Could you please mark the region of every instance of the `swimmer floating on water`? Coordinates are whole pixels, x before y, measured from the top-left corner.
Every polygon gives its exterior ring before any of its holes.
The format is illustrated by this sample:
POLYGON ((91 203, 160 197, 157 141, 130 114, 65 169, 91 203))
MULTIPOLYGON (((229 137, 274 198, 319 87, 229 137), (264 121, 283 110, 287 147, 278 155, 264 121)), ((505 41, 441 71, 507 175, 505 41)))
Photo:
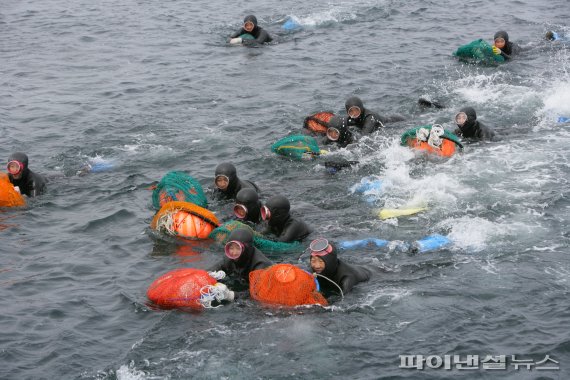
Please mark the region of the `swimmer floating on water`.
POLYGON ((251 225, 259 224, 262 220, 261 215, 261 209, 262 205, 257 192, 251 188, 244 188, 237 193, 236 198, 236 202, 233 209, 236 218, 245 223, 251 225))
POLYGON ((290 201, 285 197, 280 195, 276 195, 267 200, 264 206, 262 206, 261 213, 262 219, 268 222, 267 230, 263 234, 267 234, 271 233, 277 236, 277 241, 282 242, 289 242, 300 241, 307 237, 311 232, 310 227, 305 223, 303 221, 297 220, 290 215, 290 201))
POLYGON ((506 60, 511 60, 512 56, 518 54, 521 50, 519 46, 514 43, 509 41, 509 34, 505 31, 498 31, 494 36, 493 54, 500 55, 506 60))
POLYGON ((21 152, 14 152, 8 159, 7 169, 10 182, 14 185, 14 188, 22 194, 31 197, 35 197, 45 192, 46 188, 46 181, 44 177, 31 171, 28 166, 28 156, 21 152))
POLYGON ((233 34, 230 38, 229 43, 232 44, 242 44, 246 45, 261 44, 271 42, 272 40, 271 36, 265 30, 258 26, 257 18, 253 15, 249 15, 244 18, 244 24, 242 28, 233 34))
POLYGON ((215 192, 228 199, 234 199, 240 190, 246 188, 251 188, 258 192, 260 191, 256 184, 251 181, 245 180, 240 180, 237 174, 237 171, 234 165, 230 163, 220 163, 215 170, 215 192))
POLYGON ((458 136, 478 140, 494 140, 496 136, 494 131, 476 119, 477 117, 475 109, 471 107, 465 107, 460 109, 459 113, 456 114, 455 119, 458 128, 453 133, 458 136))

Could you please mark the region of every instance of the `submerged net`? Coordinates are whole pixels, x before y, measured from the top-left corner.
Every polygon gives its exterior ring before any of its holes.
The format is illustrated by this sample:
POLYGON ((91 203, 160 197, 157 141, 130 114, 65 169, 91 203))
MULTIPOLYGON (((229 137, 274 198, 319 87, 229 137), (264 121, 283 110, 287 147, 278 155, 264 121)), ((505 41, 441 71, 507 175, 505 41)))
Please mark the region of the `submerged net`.
POLYGON ((157 278, 149 287, 147 291, 147 295, 148 299, 158 306, 165 309, 178 308, 189 308, 198 309, 202 308, 201 298, 202 296, 202 288, 216 284, 217 280, 209 275, 207 271, 191 268, 184 268, 171 271, 157 278))
POLYGON ((264 238, 262 234, 253 230, 252 228, 245 224, 235 220, 226 222, 212 231, 208 237, 223 245, 227 243, 228 238, 232 231, 238 228, 242 228, 250 230, 254 234, 253 242, 254 246, 265 253, 285 253, 302 252, 303 248, 302 244, 299 242, 277 242, 264 238))
POLYGON ((4 173, 0 173, 0 207, 14 207, 25 206, 26 202, 23 196, 15 190, 13 185, 10 181, 8 175, 4 173))
POLYGON ((296 159, 312 159, 320 154, 320 149, 317 142, 314 137, 303 135, 293 135, 281 139, 274 143, 271 147, 272 152, 288 157, 296 159))
POLYGON ((305 118, 303 127, 317 133, 326 134, 328 127, 328 123, 335 113, 329 112, 319 112, 305 118))
POLYGON ((168 202, 175 201, 184 201, 193 203, 201 207, 206 208, 207 206, 207 199, 199 182, 191 176, 186 173, 178 171, 171 171, 166 174, 157 185, 153 192, 152 197, 153 206, 158 209, 168 202))
POLYGON ((213 230, 220 225, 216 216, 208 210, 189 202, 184 202, 176 201, 166 203, 155 215, 151 223, 151 228, 159 232, 163 232, 169 235, 189 239, 206 239, 213 230))
POLYGON ((489 43, 482 39, 478 39, 473 41, 468 44, 459 47, 453 54, 461 59, 478 63, 493 64, 504 62, 504 58, 500 55, 494 54, 492 47, 489 43))
POLYGON ((285 306, 316 305, 326 306, 328 303, 322 294, 318 292, 315 279, 312 275, 293 265, 289 264, 277 264, 268 268, 252 271, 249 276, 250 284, 250 293, 252 298, 265 304, 285 306))

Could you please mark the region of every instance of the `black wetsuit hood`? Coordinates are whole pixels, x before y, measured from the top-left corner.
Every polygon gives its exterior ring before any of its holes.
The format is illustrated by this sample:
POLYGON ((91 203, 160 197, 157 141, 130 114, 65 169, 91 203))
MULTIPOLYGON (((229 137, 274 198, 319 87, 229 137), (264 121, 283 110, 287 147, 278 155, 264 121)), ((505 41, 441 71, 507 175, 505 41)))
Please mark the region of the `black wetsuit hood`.
POLYGON ((475 109, 471 107, 464 107, 460 109, 459 113, 463 112, 467 115, 467 119, 463 125, 457 125, 461 131, 463 135, 472 135, 477 126, 478 122, 477 121, 477 117, 475 109))
POLYGON ((270 218, 268 222, 269 226, 274 228, 281 229, 286 223, 290 218, 290 203, 287 198, 281 195, 276 195, 267 200, 266 205, 270 212, 270 218))
POLYGON ((345 147, 349 144, 353 142, 354 138, 352 132, 349 130, 347 120, 343 117, 337 116, 333 116, 328 123, 328 127, 337 129, 339 132, 339 136, 338 140, 334 141, 329 139, 331 142, 336 143, 341 147, 345 147))
POLYGON ((20 152, 15 152, 9 156, 8 161, 17 161, 22 164, 23 168, 20 178, 16 179, 12 174, 8 173, 9 181, 15 186, 19 187, 21 194, 31 197, 34 197, 44 192, 46 181, 42 176, 33 172, 29 168, 29 160, 27 154, 20 152))
POLYGON ((336 251, 336 248, 331 242, 331 246, 333 247, 333 251, 323 256, 317 256, 324 261, 325 265, 324 270, 320 274, 331 279, 334 279, 338 269, 339 262, 336 251))
POLYGON ((496 32, 494 36, 494 40, 498 38, 503 38, 505 41, 505 45, 501 50, 510 57, 513 53, 513 43, 509 41, 509 36, 507 32, 503 30, 500 31, 496 32))
POLYGON ((348 110, 352 107, 355 106, 360 108, 361 112, 358 118, 355 119, 348 116, 348 121, 356 124, 359 125, 364 122, 364 121, 366 114, 365 109, 363 103, 361 99, 355 96, 348 98, 345 104, 345 108, 348 114, 348 110))
POLYGON ((222 163, 217 166, 215 172, 215 179, 220 175, 227 176, 229 181, 228 186, 224 191, 216 187, 217 190, 227 196, 234 199, 237 194, 242 188, 252 188, 256 191, 258 191, 257 186, 253 182, 249 181, 241 181, 237 175, 237 171, 234 165, 230 163, 226 162, 227 163, 222 163))
POLYGON ((262 205, 259 199, 258 193, 254 189, 250 188, 244 188, 239 191, 236 196, 236 204, 240 204, 246 207, 247 213, 243 221, 250 222, 257 224, 261 221, 261 207, 262 205))
POLYGON ((464 107, 458 112, 463 112, 467 115, 467 119, 463 126, 458 126, 454 133, 460 136, 465 138, 469 138, 489 140, 495 140, 496 138, 495 132, 490 128, 485 125, 481 122, 477 120, 476 111, 471 107, 464 107))
POLYGON ((252 15, 249 15, 245 17, 243 22, 244 24, 247 22, 251 22, 254 24, 254 28, 251 32, 247 32, 244 28, 244 32, 252 35, 257 38, 259 34, 260 30, 260 29, 258 26, 258 22, 256 16, 252 15))
POLYGON ((242 281, 249 282, 249 273, 254 270, 266 268, 274 264, 266 256, 253 245, 253 234, 251 230, 243 228, 238 228, 231 232, 228 238, 228 241, 238 241, 244 245, 244 249, 238 260, 232 260, 225 256, 223 263, 220 269, 224 271, 228 274, 237 274, 242 281))

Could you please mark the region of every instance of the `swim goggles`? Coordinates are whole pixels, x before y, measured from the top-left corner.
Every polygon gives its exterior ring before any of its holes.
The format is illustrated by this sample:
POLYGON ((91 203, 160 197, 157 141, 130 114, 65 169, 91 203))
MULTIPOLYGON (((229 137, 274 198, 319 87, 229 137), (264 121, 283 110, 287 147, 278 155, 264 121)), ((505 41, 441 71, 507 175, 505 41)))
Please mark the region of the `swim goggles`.
POLYGON ((261 207, 261 214, 262 220, 266 221, 271 219, 271 213, 270 209, 266 206, 265 205, 261 207))
POLYGON ((495 44, 498 43, 504 43, 506 42, 504 38, 500 37, 499 37, 495 39, 494 40, 495 44))
POLYGON ((455 122, 460 126, 464 125, 468 118, 467 114, 464 112, 459 112, 455 117, 455 122))
POLYGON ((225 254, 230 260, 236 260, 240 257, 243 252, 245 248, 244 244, 241 242, 234 240, 232 241, 227 242, 224 248, 225 254), (240 248, 237 254, 232 252, 230 248, 235 247, 236 245, 240 248))
POLYGON ((340 132, 337 128, 331 127, 330 126, 327 130, 326 134, 328 139, 332 141, 336 141, 338 140, 340 136, 340 132))
POLYGON ((333 251, 333 247, 329 244, 328 240, 324 238, 317 238, 310 243, 309 248, 312 257, 313 256, 324 256, 332 252, 333 251))
POLYGON ((251 21, 247 21, 246 23, 245 21, 243 28, 247 31, 249 28, 250 30, 250 31, 254 29, 255 28, 255 24, 251 21))
POLYGON ((23 171, 24 167, 23 163, 20 163, 22 162, 15 160, 11 160, 13 161, 9 161, 7 165, 7 170, 10 174, 14 175, 18 175, 19 174, 23 171))
POLYGON ((354 119, 358 118, 361 114, 362 111, 361 111, 360 107, 356 106, 352 106, 347 110, 348 116, 354 119), (354 115, 356 116, 353 116, 354 115))
POLYGON ((234 208, 233 209, 235 216, 240 219, 245 219, 245 216, 246 218, 248 212, 247 207, 241 204, 235 204, 234 208))

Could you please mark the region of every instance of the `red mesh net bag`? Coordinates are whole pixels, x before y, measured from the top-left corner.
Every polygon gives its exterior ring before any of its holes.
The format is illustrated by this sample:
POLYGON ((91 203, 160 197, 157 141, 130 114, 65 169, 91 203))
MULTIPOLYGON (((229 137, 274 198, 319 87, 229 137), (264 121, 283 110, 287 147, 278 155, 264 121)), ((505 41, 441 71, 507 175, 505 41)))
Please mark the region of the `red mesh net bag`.
POLYGON ((0 207, 14 207, 25 206, 26 202, 23 196, 15 190, 13 185, 10 181, 7 174, 4 173, 0 173, 0 207))
POLYGON ((328 124, 327 124, 334 115, 334 113, 330 112, 320 112, 313 115, 307 117, 304 121, 304 127, 314 132, 319 133, 326 134, 328 128, 328 124))
POLYGON ((312 275, 293 265, 289 264, 277 264, 268 268, 252 271, 249 276, 250 284, 250 293, 252 298, 260 302, 267 304, 285 306, 316 305, 326 306, 328 303, 321 293, 318 292, 315 280, 312 275))
POLYGON ((209 234, 219 225, 219 221, 213 213, 206 209, 192 203, 179 201, 165 203, 155 215, 151 223, 151 228, 160 232, 164 232, 170 235, 188 239, 207 239, 209 234))
POLYGON ((158 306, 165 309, 180 308, 202 309, 202 305, 200 302, 202 287, 209 285, 215 285, 218 281, 210 276, 207 271, 191 268, 184 268, 171 271, 157 278, 149 287, 147 291, 147 295, 148 299, 158 306))

